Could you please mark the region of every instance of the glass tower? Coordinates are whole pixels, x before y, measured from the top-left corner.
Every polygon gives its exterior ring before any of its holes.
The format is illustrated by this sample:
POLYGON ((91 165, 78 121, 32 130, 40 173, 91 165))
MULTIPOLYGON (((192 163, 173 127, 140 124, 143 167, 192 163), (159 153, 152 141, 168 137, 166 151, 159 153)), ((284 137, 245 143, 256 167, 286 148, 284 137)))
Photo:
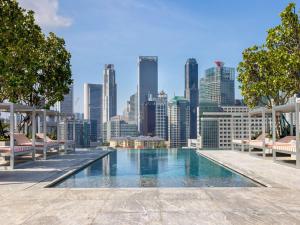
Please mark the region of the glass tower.
POLYGON ((112 64, 106 64, 104 69, 103 76, 103 123, 107 122, 111 119, 110 118, 117 115, 117 87, 115 73, 114 65, 112 64))
POLYGON ((138 98, 138 111, 137 115, 138 123, 138 131, 141 132, 143 131, 143 111, 144 103, 148 100, 148 96, 150 95, 154 98, 156 98, 158 91, 158 57, 154 56, 140 56, 138 60, 138 93, 137 91, 138 98))
POLYGON ((190 138, 192 139, 196 139, 197 137, 197 108, 199 101, 198 79, 198 65, 196 59, 192 58, 188 59, 185 65, 185 89, 184 96, 190 103, 190 138))
POLYGON ((219 106, 231 106, 235 104, 235 95, 234 91, 235 86, 234 82, 235 76, 235 69, 230 67, 225 67, 223 62, 215 61, 216 66, 208 69, 205 71, 205 75, 200 81, 200 102, 203 101, 216 103, 219 106))
POLYGON ((102 137, 102 85, 100 84, 89 84, 85 83, 84 86, 84 119, 90 121, 91 132, 90 137, 91 135, 91 141, 93 142, 100 141, 102 137))

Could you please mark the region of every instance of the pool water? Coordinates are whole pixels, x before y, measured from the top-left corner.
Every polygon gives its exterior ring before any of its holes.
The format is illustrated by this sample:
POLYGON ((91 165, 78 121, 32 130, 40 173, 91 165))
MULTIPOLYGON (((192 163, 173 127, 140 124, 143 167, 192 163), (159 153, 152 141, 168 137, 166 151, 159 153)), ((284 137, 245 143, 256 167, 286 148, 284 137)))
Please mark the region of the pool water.
POLYGON ((259 185, 251 180, 215 163, 212 161, 196 153, 196 150, 184 149, 148 149, 144 150, 118 150, 110 153, 106 156, 98 160, 62 181, 55 186, 57 188, 109 188, 122 187, 126 188, 133 187, 254 187, 259 185))

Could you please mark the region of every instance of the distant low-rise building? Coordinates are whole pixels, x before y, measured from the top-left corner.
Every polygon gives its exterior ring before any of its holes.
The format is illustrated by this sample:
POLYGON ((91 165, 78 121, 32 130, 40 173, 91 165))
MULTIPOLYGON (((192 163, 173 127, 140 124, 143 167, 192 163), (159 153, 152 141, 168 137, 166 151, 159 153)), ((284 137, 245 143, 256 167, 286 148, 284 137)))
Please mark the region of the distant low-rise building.
POLYGON ((161 148, 165 147, 165 140, 159 137, 141 136, 138 137, 119 137, 110 139, 110 147, 120 147, 124 148, 141 149, 148 149, 161 148))

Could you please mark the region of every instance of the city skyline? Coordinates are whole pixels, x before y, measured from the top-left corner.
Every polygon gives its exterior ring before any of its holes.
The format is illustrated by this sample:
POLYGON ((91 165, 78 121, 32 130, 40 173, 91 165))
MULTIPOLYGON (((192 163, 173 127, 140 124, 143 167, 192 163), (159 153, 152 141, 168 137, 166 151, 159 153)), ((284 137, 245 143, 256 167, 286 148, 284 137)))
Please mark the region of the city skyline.
MULTIPOLYGON (((155 55, 159 57, 158 73, 159 81, 158 91, 164 89, 169 96, 180 95, 184 92, 184 73, 183 66, 187 58, 195 58, 199 65, 199 79, 204 75, 204 70, 212 66, 214 61, 225 61, 227 66, 236 68, 242 57, 241 52, 251 45, 263 42, 268 28, 278 24, 280 19, 278 15, 290 1, 283 0, 275 3, 271 0, 261 1, 257 0, 249 1, 197 1, 191 0, 187 5, 185 1, 147 1, 125 0, 101 1, 91 0, 88 5, 84 0, 72 1, 56 1, 58 6, 54 9, 52 5, 44 5, 50 1, 19 0, 20 4, 27 9, 33 9, 36 13, 37 22, 42 26, 44 32, 53 31, 66 39, 67 48, 71 51, 72 57, 71 61, 74 81, 74 106, 75 112, 83 112, 83 83, 101 83, 102 69, 105 64, 113 63, 117 69, 118 93, 118 114, 122 113, 131 94, 135 93, 137 81, 136 59, 141 55, 155 55)), ((241 98, 237 83, 235 93, 237 98, 241 98)), ((299 4, 298 0, 294 3, 299 4)))

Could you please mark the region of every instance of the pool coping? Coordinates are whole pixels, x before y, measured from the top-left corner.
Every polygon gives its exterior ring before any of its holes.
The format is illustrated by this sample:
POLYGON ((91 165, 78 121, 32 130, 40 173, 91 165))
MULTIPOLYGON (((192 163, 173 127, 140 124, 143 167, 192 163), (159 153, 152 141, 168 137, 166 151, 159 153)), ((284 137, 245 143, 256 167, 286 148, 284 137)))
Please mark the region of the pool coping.
POLYGON ((265 181, 266 180, 261 180, 260 178, 253 176, 250 174, 238 168, 233 168, 232 165, 228 165, 227 163, 221 161, 206 155, 202 153, 201 152, 200 150, 196 150, 196 153, 224 167, 227 169, 231 170, 238 174, 251 180, 251 181, 260 185, 260 187, 268 188, 272 188, 275 186, 273 186, 265 181))
POLYGON ((98 160, 106 156, 110 153, 114 151, 116 151, 116 149, 112 150, 110 150, 101 155, 100 156, 93 159, 91 159, 80 165, 72 169, 58 177, 42 187, 45 188, 53 188, 55 185, 64 180, 68 177, 76 173, 82 169, 89 166, 89 165, 98 160))
MULTIPOLYGON (((133 189, 160 189, 158 188, 167 189, 191 189, 195 189, 218 188, 229 188, 227 189, 234 188, 269 188, 274 187, 265 182, 241 171, 230 166, 222 162, 205 155, 200 152, 199 149, 192 149, 196 153, 218 165, 239 175, 249 180, 258 186, 252 187, 214 187, 216 186, 210 187, 101 187, 97 188, 93 187, 75 188, 68 188, 70 187, 64 188, 58 188, 61 189, 70 189, 74 190, 79 189, 77 190, 88 189, 126 189, 124 190, 133 189)), ((119 149, 114 148, 113 150, 108 151, 104 154, 94 159, 90 160, 83 164, 71 170, 52 181, 48 184, 43 187, 45 188, 55 188, 55 185, 66 179, 81 170, 87 167, 96 161, 106 156, 111 152, 119 150, 119 149)))

